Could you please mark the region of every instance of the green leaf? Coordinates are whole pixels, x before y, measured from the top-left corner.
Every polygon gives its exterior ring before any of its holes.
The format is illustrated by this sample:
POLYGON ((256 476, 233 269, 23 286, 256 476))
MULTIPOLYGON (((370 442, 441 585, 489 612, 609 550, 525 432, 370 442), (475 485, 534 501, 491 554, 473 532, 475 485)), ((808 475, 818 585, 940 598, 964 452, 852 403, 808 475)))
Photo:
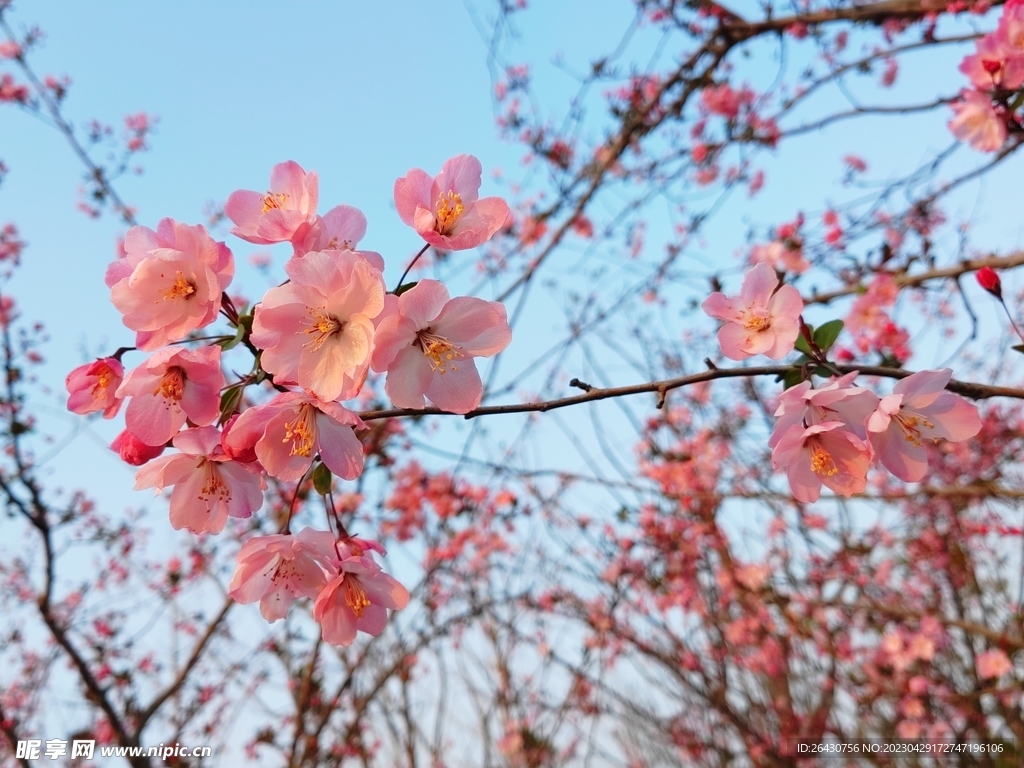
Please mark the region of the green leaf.
POLYGON ((400 296, 417 285, 419 281, 412 281, 414 282, 405 283, 397 287, 394 292, 394 296, 400 296))
POLYGON ((320 494, 325 496, 332 490, 332 474, 330 470, 325 464, 321 463, 314 471, 312 477, 315 490, 320 494))
POLYGON ((783 385, 783 390, 788 389, 800 383, 804 380, 803 371, 802 367, 794 367, 787 371, 781 378, 783 385))
POLYGON ((842 320, 837 319, 825 323, 815 330, 813 334, 813 338, 816 345, 820 348, 823 353, 827 352, 835 342, 843 329, 844 325, 842 320))
MULTIPOLYGON (((810 358, 814 355, 804 335, 800 334, 797 338, 794 346, 799 351, 810 358)), ((813 327, 808 326, 813 331, 813 327)))
POLYGON ((241 401, 244 388, 241 384, 227 388, 222 394, 220 400, 220 412, 219 423, 223 424, 236 412, 241 401))
POLYGON ((232 349, 240 343, 245 333, 245 328, 240 322, 236 329, 234 336, 230 338, 225 338, 215 342, 225 351, 232 349))

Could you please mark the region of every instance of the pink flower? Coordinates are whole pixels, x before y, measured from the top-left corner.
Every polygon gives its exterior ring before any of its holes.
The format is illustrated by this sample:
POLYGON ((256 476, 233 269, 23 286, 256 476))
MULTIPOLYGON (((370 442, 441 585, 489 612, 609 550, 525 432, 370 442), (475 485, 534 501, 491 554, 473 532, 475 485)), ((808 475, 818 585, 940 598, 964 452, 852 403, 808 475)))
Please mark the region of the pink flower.
POLYGON ((383 272, 384 268, 384 260, 378 253, 367 251, 356 251, 356 247, 365 234, 367 225, 366 218, 362 212, 351 206, 339 205, 329 211, 321 217, 317 215, 312 222, 301 226, 292 239, 294 250, 294 256, 299 257, 311 251, 340 250, 354 251, 365 258, 373 267, 383 272))
POLYGON ((796 425, 790 428, 777 443, 772 454, 773 469, 786 471, 793 496, 799 501, 806 503, 815 502, 819 497, 822 483, 838 494, 846 497, 862 492, 866 486, 866 476, 870 463, 870 447, 846 428, 842 422, 831 421, 807 427, 796 425))
POLYGON ((125 255, 109 265, 104 282, 111 288, 111 301, 122 314, 125 326, 137 332, 136 347, 149 351, 183 338, 191 332, 214 321, 220 309, 222 293, 231 282, 234 271, 233 257, 226 245, 211 239, 202 226, 189 226, 164 218, 155 231, 137 225, 126 234, 124 242, 125 255))
POLYGON ((113 451, 117 452, 122 460, 133 466, 140 466, 163 453, 166 445, 151 446, 144 443, 133 435, 127 429, 119 433, 110 446, 113 451))
POLYGON ((951 105, 955 113, 948 126, 958 140, 968 143, 978 151, 993 152, 1001 148, 1007 139, 1006 122, 995 109, 990 98, 985 94, 975 90, 964 90, 961 94, 961 100, 951 105))
POLYGON ((999 649, 992 649, 976 656, 975 661, 978 675, 982 679, 989 679, 998 678, 1013 671, 1013 665, 1006 653, 999 649))
POLYGON ((923 478, 927 469, 927 454, 924 441, 942 439, 958 442, 971 438, 981 430, 981 420, 976 407, 962 398, 944 389, 953 374, 950 368, 935 371, 920 371, 901 380, 894 386, 892 394, 882 397, 875 412, 870 416, 867 425, 872 445, 881 463, 894 475, 907 482, 916 482, 923 478))
POLYGON ((280 383, 297 383, 324 401, 349 398, 356 394, 365 380, 374 332, 373 319, 383 310, 385 289, 381 273, 353 251, 315 251, 284 265, 290 281, 282 286, 270 289, 256 310, 251 337, 253 343, 264 350, 260 363, 280 383))
POLYGON ((505 223, 509 215, 508 205, 500 197, 478 198, 482 170, 480 162, 472 155, 459 155, 445 162, 440 173, 432 179, 422 169, 414 169, 395 182, 394 195, 397 211, 402 221, 413 228, 430 246, 449 251, 473 248, 490 239, 505 223))
POLYGON ((803 255, 802 246, 798 243, 774 241, 766 244, 758 245, 753 247, 750 258, 753 263, 766 263, 774 269, 794 274, 800 274, 808 269, 810 265, 803 255))
POLYGON ((512 340, 504 305, 471 297, 450 298, 444 285, 434 280, 423 280, 398 298, 397 311, 379 322, 370 366, 377 372, 387 371, 386 392, 395 405, 402 408, 424 408, 424 396, 441 409, 454 413, 467 413, 479 405, 482 395, 482 383, 472 358, 492 356, 503 350, 512 340))
POLYGON ((323 640, 331 644, 347 646, 354 642, 357 630, 376 636, 385 628, 388 618, 387 609, 400 610, 408 604, 410 596, 406 588, 382 569, 367 556, 343 559, 339 564, 340 572, 319 594, 314 605, 313 618, 321 624, 323 640))
POLYGON ((809 381, 802 382, 786 390, 781 396, 775 415, 778 419, 768 442, 769 448, 774 448, 786 433, 795 427, 805 427, 831 422, 839 422, 848 430, 863 440, 867 439, 865 424, 878 405, 878 397, 869 390, 851 385, 859 372, 852 372, 843 376, 831 379, 826 385, 818 389, 812 389, 809 381))
POLYGON ((764 354, 773 359, 780 359, 793 350, 799 331, 799 317, 804 305, 799 293, 793 286, 779 285, 779 280, 774 270, 765 263, 758 263, 745 273, 739 297, 731 300, 721 293, 714 293, 702 303, 702 309, 711 317, 726 321, 717 334, 724 356, 734 360, 742 360, 755 354, 764 354))
POLYGON ((293 160, 273 166, 271 175, 270 188, 266 193, 246 190, 240 190, 231 194, 225 206, 225 213, 235 225, 232 233, 242 239, 257 244, 269 244, 291 240, 304 224, 310 224, 315 220, 318 197, 318 175, 314 172, 307 173, 293 160))
POLYGON ((221 347, 209 346, 192 350, 185 348, 166 348, 157 352, 128 375, 117 391, 118 398, 132 396, 126 410, 126 427, 134 436, 148 445, 163 445, 177 433, 189 418, 196 426, 207 426, 215 420, 219 413, 219 392, 226 384, 220 365, 221 347))
POLYGON ((269 475, 284 481, 297 481, 308 471, 316 454, 335 475, 352 481, 363 472, 363 446, 353 431, 365 426, 358 416, 337 403, 323 402, 302 393, 289 392, 280 394, 267 404, 250 408, 241 414, 225 438, 227 453, 244 456, 252 449, 269 475))
POLYGON ((123 367, 119 360, 108 357, 77 367, 67 375, 65 384, 70 395, 68 401, 68 409, 76 414, 86 414, 102 410, 104 418, 113 418, 119 410, 122 402, 116 395, 116 390, 120 386, 124 373, 123 367))
POLYGON ((246 604, 260 601, 260 612, 267 621, 275 621, 285 617, 292 602, 300 597, 315 598, 328 583, 328 569, 333 566, 335 537, 333 533, 306 528, 296 535, 284 534, 253 537, 244 543, 237 556, 237 566, 227 593, 239 603, 246 604))
POLYGON ((264 484, 261 477, 228 458, 221 448, 219 431, 212 426, 185 430, 174 437, 173 444, 181 453, 154 460, 136 473, 135 490, 153 487, 159 492, 166 486, 173 486, 170 503, 170 523, 177 530, 186 529, 194 533, 218 533, 223 530, 228 516, 246 518, 262 505, 264 484))
POLYGON ((1024 46, 1012 44, 1010 34, 1015 35, 1022 44, 1021 34, 1024 30, 1021 26, 1022 19, 1019 9, 1014 9, 1016 13, 1008 11, 1003 17, 996 31, 984 36, 977 44, 977 52, 964 58, 959 67, 960 71, 970 79, 973 86, 979 90, 986 91, 998 86, 1012 91, 1024 84, 1024 46), (1008 17, 1014 17, 1013 21, 1007 24, 1008 17))

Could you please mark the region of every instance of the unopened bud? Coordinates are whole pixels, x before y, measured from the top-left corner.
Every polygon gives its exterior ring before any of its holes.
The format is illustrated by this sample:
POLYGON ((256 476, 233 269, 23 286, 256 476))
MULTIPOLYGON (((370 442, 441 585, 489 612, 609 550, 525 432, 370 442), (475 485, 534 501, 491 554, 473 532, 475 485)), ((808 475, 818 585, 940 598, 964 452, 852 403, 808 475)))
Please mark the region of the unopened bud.
POLYGON ((997 272, 989 266, 980 268, 976 273, 976 278, 980 286, 985 290, 997 298, 1002 301, 1001 281, 997 272))

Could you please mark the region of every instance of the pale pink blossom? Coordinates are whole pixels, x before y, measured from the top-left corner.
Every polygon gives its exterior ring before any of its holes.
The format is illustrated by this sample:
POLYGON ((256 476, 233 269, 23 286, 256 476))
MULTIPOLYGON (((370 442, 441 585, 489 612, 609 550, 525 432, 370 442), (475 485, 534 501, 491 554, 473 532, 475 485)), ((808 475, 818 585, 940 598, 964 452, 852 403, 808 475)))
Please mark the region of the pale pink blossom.
POLYGON ((365 215, 355 207, 340 204, 322 216, 316 216, 311 223, 303 224, 292 239, 294 256, 299 257, 314 251, 343 250, 356 252, 369 262, 373 267, 383 272, 384 268, 384 261, 380 254, 372 251, 357 251, 356 247, 365 234, 367 225, 365 215))
POLYGON ((316 454, 334 474, 344 479, 353 480, 363 472, 363 446, 354 433, 354 428, 365 428, 357 415, 337 403, 320 401, 303 393, 287 392, 279 395, 266 404, 250 408, 243 412, 225 437, 226 449, 230 455, 245 456, 252 450, 268 474, 283 481, 297 481, 308 471, 316 454))
POLYGON ((792 495, 799 501, 806 503, 815 502, 819 497, 822 483, 839 495, 847 497, 864 491, 871 457, 869 446, 855 434, 847 430, 842 422, 833 421, 811 426, 793 425, 778 441, 772 453, 773 469, 787 473, 792 495))
POLYGON ((136 472, 135 490, 154 487, 158 493, 168 486, 173 486, 170 502, 170 523, 177 530, 186 529, 194 533, 218 533, 223 530, 228 516, 246 518, 262 505, 264 484, 261 476, 232 460, 224 453, 220 445, 221 435, 215 427, 202 427, 184 431, 175 436, 173 444, 181 453, 154 460, 136 472))
POLYGON ((280 383, 296 383, 326 401, 350 398, 358 392, 366 378, 374 330, 373 321, 384 307, 385 286, 380 271, 353 251, 315 251, 288 262, 284 267, 290 282, 269 290, 256 310, 251 337, 252 343, 264 350, 260 364, 280 383))
POLYGON ((919 371, 897 382, 892 394, 882 397, 867 423, 871 443, 879 460, 894 475, 907 482, 916 482, 923 478, 927 470, 927 451, 924 442, 942 439, 957 442, 969 439, 980 431, 981 421, 977 407, 962 398, 944 389, 953 373, 949 368, 933 371, 919 371))
POLYGON ((810 381, 804 381, 784 391, 780 398, 775 415, 778 419, 768 442, 769 448, 774 448, 785 434, 795 426, 811 426, 828 422, 840 422, 848 430, 863 440, 867 439, 865 424, 878 405, 878 397, 869 390, 852 385, 859 373, 855 371, 832 379, 822 387, 813 390, 810 381))
POLYGON ((976 656, 975 660, 977 672, 981 679, 995 679, 1013 671, 1013 664, 1005 652, 1000 649, 991 649, 976 656))
POLYGON ((382 320, 377 328, 371 364, 375 372, 387 371, 386 392, 395 405, 402 408, 424 408, 424 396, 441 409, 454 413, 467 413, 479 405, 482 395, 482 383, 473 358, 492 356, 503 350, 512 340, 504 305, 472 297, 450 298, 444 285, 434 280, 422 280, 399 297, 396 312, 382 320))
POLYGON ((189 419, 196 426, 209 426, 219 415, 219 392, 226 384, 220 365, 221 347, 207 346, 192 350, 185 348, 169 347, 158 351, 142 364, 130 372, 116 392, 118 397, 131 397, 126 410, 125 420, 127 429, 136 437, 148 445, 162 445, 174 436, 189 419))
POLYGON ((108 357, 77 367, 68 374, 65 382, 69 397, 67 406, 70 411, 80 414, 86 414, 102 410, 104 418, 113 418, 119 410, 122 400, 116 396, 116 390, 120 386, 124 373, 123 365, 117 359, 108 357))
POLYGON ((232 232, 243 240, 257 244, 269 244, 291 240, 302 227, 315 221, 318 198, 318 175, 314 172, 307 173, 293 160, 273 166, 269 190, 265 193, 247 190, 239 190, 230 195, 224 209, 226 214, 235 225, 232 232))
POLYGON ((414 169, 395 182, 394 195, 397 212, 404 223, 412 227, 429 244, 444 250, 461 250, 475 247, 490 239, 505 223, 509 215, 509 206, 499 197, 478 198, 482 169, 478 159, 470 155, 460 155, 446 161, 440 173, 432 179, 424 170, 414 169))
POLYGON ((146 444, 133 435, 128 430, 124 430, 117 435, 109 447, 118 454, 122 460, 133 466, 140 466, 162 454, 165 449, 166 445, 151 446, 146 444))
POLYGON ((963 90, 959 101, 955 102, 951 105, 955 113, 948 125, 953 134, 962 142, 968 143, 977 150, 985 152, 993 152, 999 150, 1005 142, 1007 137, 1006 121, 995 109, 989 96, 976 90, 963 90))
POLYGON ((787 242, 774 241, 769 243, 754 246, 751 251, 750 260, 754 263, 766 263, 774 269, 780 271, 795 274, 801 274, 809 268, 810 264, 804 257, 802 247, 798 242, 794 244, 787 242))
POLYGON ((282 534, 253 537, 244 543, 237 556, 237 566, 227 593, 241 605, 260 601, 260 612, 268 622, 284 618, 292 602, 300 597, 314 599, 328 583, 328 569, 332 567, 335 536, 330 532, 305 528, 296 535, 282 534))
POLYGON ((340 571, 319 594, 314 605, 313 618, 320 623, 324 641, 336 645, 347 646, 354 642, 358 630, 376 636, 382 632, 388 620, 387 609, 400 610, 408 604, 410 596, 406 588, 384 571, 367 556, 343 559, 338 565, 340 571))
POLYGON ((111 301, 122 315, 125 326, 137 332, 136 345, 139 349, 150 351, 183 338, 193 331, 212 323, 220 310, 222 294, 231 282, 234 274, 233 256, 225 244, 213 240, 202 226, 190 226, 163 218, 155 231, 139 225, 130 229, 124 238, 124 255, 109 265, 104 281, 111 290, 111 301))
POLYGON ((766 263, 759 263, 745 273, 739 296, 731 300, 721 293, 714 293, 703 302, 702 309, 711 317, 725 321, 717 334, 724 356, 734 360, 742 360, 755 354, 764 354, 773 359, 780 359, 793 350, 799 331, 799 317, 804 305, 799 293, 793 286, 779 285, 778 275, 766 263))

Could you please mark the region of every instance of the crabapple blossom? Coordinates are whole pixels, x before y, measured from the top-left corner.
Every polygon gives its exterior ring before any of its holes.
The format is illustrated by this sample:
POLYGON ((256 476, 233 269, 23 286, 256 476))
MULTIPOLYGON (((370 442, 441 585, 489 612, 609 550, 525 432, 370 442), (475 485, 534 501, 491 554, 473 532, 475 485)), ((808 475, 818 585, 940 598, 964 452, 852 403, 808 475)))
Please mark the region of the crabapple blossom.
POLYGON ((762 262, 757 264, 745 273, 739 296, 731 300, 721 293, 715 292, 702 303, 702 310, 711 317, 725 321, 717 334, 724 356, 734 360, 742 360, 755 354, 764 354, 773 359, 780 359, 793 350, 799 331, 799 317, 804 305, 799 293, 793 286, 779 285, 778 276, 770 266, 762 262))
POLYGON ((512 339, 503 304, 472 297, 450 298, 444 285, 434 280, 422 280, 398 298, 397 311, 384 318, 377 327, 371 365, 378 372, 387 371, 386 392, 396 406, 404 408, 423 408, 425 396, 439 408, 454 413, 467 413, 479 405, 482 395, 482 383, 473 358, 492 356, 503 350, 512 339))
POLYGON ((772 453, 772 463, 775 471, 786 471, 793 497, 804 503, 815 502, 819 497, 822 483, 838 494, 848 497, 865 489, 867 472, 871 461, 871 448, 841 422, 829 421, 805 427, 799 424, 790 427, 777 442, 772 453))
POLYGON ((194 350, 170 347, 159 350, 141 365, 130 372, 116 392, 118 397, 131 397, 126 410, 125 420, 128 431, 148 445, 156 446, 164 444, 178 432, 188 419, 197 426, 207 426, 217 418, 219 411, 219 392, 226 383, 220 366, 221 348, 217 346, 204 346, 194 350))
POLYGON ((410 596, 407 589, 391 576, 383 571, 369 556, 343 558, 338 564, 340 571, 317 596, 312 617, 321 624, 323 640, 334 645, 349 646, 355 639, 358 630, 375 636, 380 634, 386 625, 388 616, 387 609, 400 610, 408 604, 410 596))
POLYGON ((246 518, 262 505, 265 484, 261 476, 232 460, 222 451, 220 431, 213 427, 200 427, 183 431, 174 437, 173 444, 181 453, 154 460, 137 471, 135 490, 154 487, 158 493, 168 486, 173 486, 170 502, 170 523, 177 530, 186 529, 194 533, 218 533, 223 530, 228 516, 246 518))
POLYGON ((944 389, 953 374, 950 368, 933 371, 920 371, 896 382, 892 394, 882 397, 867 423, 870 440, 879 461, 894 475, 907 482, 916 482, 924 477, 928 466, 925 441, 943 439, 953 442, 968 440, 981 430, 981 420, 976 407, 961 397, 944 389))
POLYGON ((331 567, 335 537, 333 533, 306 528, 295 535, 283 534, 253 537, 244 543, 237 556, 237 566, 227 592, 237 603, 248 604, 259 601, 261 613, 266 620, 272 622, 285 617, 292 602, 299 597, 314 599, 328 582, 327 569, 331 567))
POLYGON ((316 216, 313 221, 302 225, 292 239, 294 256, 299 257, 313 251, 338 250, 348 250, 355 251, 364 257, 374 267, 383 272, 384 268, 384 260, 378 253, 367 251, 356 251, 356 246, 365 234, 367 225, 365 215, 356 208, 340 204, 322 216, 316 216))
POLYGON ((223 211, 236 226, 232 230, 233 234, 249 242, 263 245, 291 240, 304 225, 312 224, 315 220, 318 197, 318 175, 314 172, 307 173, 293 160, 273 166, 269 190, 265 193, 248 190, 235 191, 229 197, 223 211))
POLYGON ((449 251, 473 248, 490 239, 505 223, 509 215, 509 206, 500 197, 478 198, 482 169, 478 159, 470 155, 459 155, 445 162, 440 173, 432 179, 424 170, 414 169, 394 183, 394 196, 398 215, 404 223, 412 227, 430 246, 449 251))
POLYGON ((125 326, 136 332, 136 347, 149 352, 183 338, 193 331, 213 322, 220 310, 222 293, 232 281, 234 270, 233 256, 225 244, 213 240, 202 226, 189 226, 165 217, 159 224, 156 231, 140 226, 133 227, 124 238, 124 255, 109 265, 105 278, 114 306, 122 313, 125 326))
POLYGON ((352 398, 361 387, 367 372, 374 330, 373 321, 384 307, 385 286, 380 271, 354 251, 313 251, 284 265, 290 282, 268 291, 255 313, 251 337, 252 343, 263 349, 261 364, 280 383, 296 383, 324 401, 352 398))
POLYGON ((755 246, 751 249, 750 260, 755 263, 765 262, 775 270, 796 274, 800 274, 804 272, 810 267, 810 263, 804 258, 802 247, 798 244, 791 244, 787 242, 774 241, 769 243, 755 246))
POLYGON ((229 455, 244 456, 253 450, 267 473, 283 481, 297 481, 308 471, 316 454, 336 476, 352 481, 361 474, 363 467, 363 446, 353 432, 355 428, 363 428, 364 424, 357 415, 337 403, 320 401, 301 392, 285 392, 263 405, 252 407, 243 412, 225 437, 226 451, 229 455))
POLYGON ((166 445, 151 446, 141 441, 126 429, 121 431, 110 445, 111 449, 117 453, 123 461, 134 466, 140 466, 162 454, 165 449, 166 445))
POLYGON ((824 386, 813 390, 810 381, 804 381, 788 389, 780 396, 779 405, 775 413, 778 418, 768 442, 769 448, 774 448, 786 433, 794 427, 803 427, 830 422, 841 422, 845 428, 863 440, 867 438, 865 426, 867 420, 874 411, 878 403, 878 397, 869 390, 851 385, 858 373, 853 372, 832 379, 824 386))
POLYGON ((1002 147, 1007 137, 1006 121, 998 113, 987 95, 976 90, 963 90, 959 101, 955 102, 951 105, 955 113, 949 124, 949 128, 960 141, 968 143, 977 150, 985 152, 994 152, 1002 147))
POLYGON ((67 407, 71 411, 82 415, 102 410, 104 418, 113 418, 119 410, 122 400, 115 394, 122 381, 124 374, 123 366, 117 358, 106 357, 75 368, 67 375, 65 384, 69 394, 67 407))
POLYGON ((1013 665, 1006 653, 1000 649, 992 649, 977 655, 975 660, 978 676, 982 679, 993 679, 1001 677, 1005 674, 1013 671, 1013 665))

